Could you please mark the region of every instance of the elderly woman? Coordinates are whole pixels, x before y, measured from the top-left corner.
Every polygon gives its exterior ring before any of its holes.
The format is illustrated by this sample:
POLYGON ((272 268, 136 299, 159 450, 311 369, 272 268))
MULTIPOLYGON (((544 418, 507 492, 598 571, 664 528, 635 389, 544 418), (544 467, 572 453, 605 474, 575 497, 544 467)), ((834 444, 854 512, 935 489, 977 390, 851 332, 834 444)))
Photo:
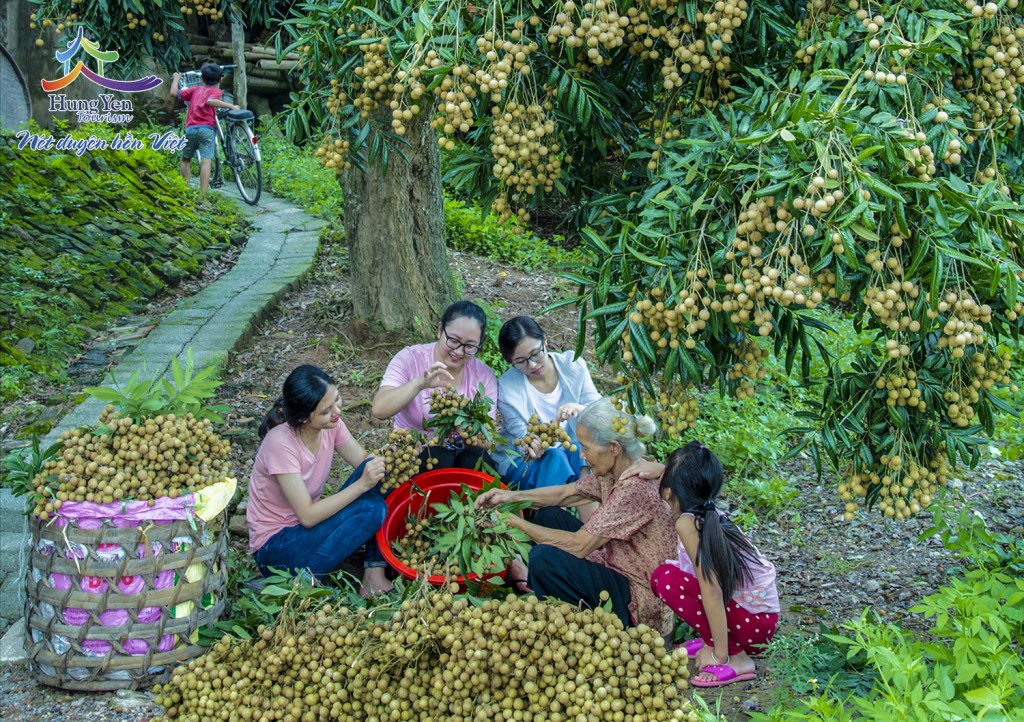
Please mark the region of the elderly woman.
MULTIPOLYGON (((650 589, 650 579, 654 569, 674 554, 677 540, 672 513, 660 496, 658 480, 636 477, 620 478, 633 463, 641 459, 646 449, 638 437, 652 434, 656 427, 649 417, 636 417, 617 411, 607 397, 590 404, 579 414, 576 431, 582 454, 591 473, 573 483, 521 491, 493 489, 479 495, 477 506, 485 509, 508 501, 529 501, 537 511, 532 523, 510 514, 507 522, 525 531, 536 543, 529 556, 528 582, 539 598, 552 597, 591 608, 601 605, 600 592, 608 592, 613 611, 627 627, 641 622, 668 636, 671 632, 674 614, 650 589), (563 508, 594 501, 600 504, 584 524, 563 508)), ((511 585, 522 580, 508 579, 511 585)))

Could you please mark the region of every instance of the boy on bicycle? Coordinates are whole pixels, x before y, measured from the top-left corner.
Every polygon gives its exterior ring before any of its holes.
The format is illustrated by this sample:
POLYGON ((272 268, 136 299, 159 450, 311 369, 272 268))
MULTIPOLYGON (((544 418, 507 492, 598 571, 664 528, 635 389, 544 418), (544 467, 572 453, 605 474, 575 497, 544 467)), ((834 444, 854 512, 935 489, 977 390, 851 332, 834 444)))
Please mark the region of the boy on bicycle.
POLYGON ((217 140, 215 118, 216 109, 240 110, 239 106, 222 101, 223 93, 218 86, 223 74, 222 68, 214 63, 205 63, 200 70, 204 85, 178 90, 181 73, 174 72, 170 92, 171 97, 188 103, 185 126, 187 142, 180 165, 180 171, 187 184, 190 178, 191 160, 198 150, 201 157, 200 174, 200 200, 205 201, 210 178, 211 164, 217 140))

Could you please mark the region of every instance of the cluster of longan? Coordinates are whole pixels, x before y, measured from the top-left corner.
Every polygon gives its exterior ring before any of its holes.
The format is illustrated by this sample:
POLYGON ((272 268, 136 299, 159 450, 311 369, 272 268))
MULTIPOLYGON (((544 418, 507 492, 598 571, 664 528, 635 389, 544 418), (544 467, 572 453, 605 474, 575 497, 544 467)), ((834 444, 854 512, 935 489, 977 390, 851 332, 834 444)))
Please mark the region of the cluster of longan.
POLYGON ((971 357, 969 370, 965 369, 966 377, 954 380, 950 387, 943 395, 943 399, 949 404, 946 410, 947 417, 960 428, 967 427, 976 417, 975 406, 981 398, 981 393, 997 384, 1010 385, 1013 390, 1009 373, 1013 363, 1009 352, 997 353, 989 355, 982 352, 976 352, 971 357))
POLYGON ((127 29, 133 30, 139 27, 146 27, 148 23, 147 19, 143 16, 139 17, 135 16, 133 12, 126 12, 127 29))
POLYGON ((678 437, 686 431, 696 427, 699 410, 699 404, 696 398, 692 393, 693 388, 692 384, 683 385, 678 383, 662 386, 658 394, 657 414, 659 426, 664 434, 671 437, 678 437))
POLYGON ((435 547, 436 539, 447 530, 436 528, 442 526, 436 516, 423 517, 410 515, 406 522, 406 532, 400 542, 394 542, 393 547, 399 560, 410 568, 431 575, 439 575, 451 578, 459 576, 460 572, 454 555, 443 560, 439 558, 439 554, 435 547))
MULTIPOLYGON (((482 94, 490 95, 492 102, 497 103, 501 100, 501 91, 505 90, 518 72, 522 76, 528 76, 533 68, 527 62, 530 55, 540 48, 534 40, 526 41, 522 35, 526 24, 521 20, 516 20, 508 38, 497 37, 491 30, 476 40, 477 51, 487 60, 487 65, 476 69, 474 79, 482 94)), ((541 20, 534 15, 529 21, 531 25, 537 25, 541 20)))
MULTIPOLYGON (((420 462, 419 455, 421 447, 421 440, 418 433, 411 429, 393 429, 389 434, 386 443, 374 453, 385 461, 385 476, 380 483, 381 488, 385 491, 396 488, 420 472, 420 462)), ((432 468, 432 459, 427 459, 427 469, 432 468)))
MULTIPOLYGON (((732 42, 733 32, 747 17, 747 0, 713 0, 705 3, 708 9, 696 11, 695 25, 686 21, 680 6, 672 2, 649 3, 651 11, 660 10, 668 15, 665 24, 661 24, 642 8, 632 7, 626 13, 629 23, 626 38, 631 53, 645 59, 662 59, 663 87, 668 90, 681 86, 686 75, 693 73, 708 75, 718 71, 717 87, 726 92, 726 97, 732 97, 728 73, 731 69, 731 58, 726 52, 726 46, 732 42)), ((707 86, 705 94, 710 101, 711 86, 707 86)))
POLYGON ((352 83, 356 97, 351 100, 353 105, 359 109, 364 119, 368 119, 371 113, 384 101, 392 98, 392 88, 395 66, 388 54, 387 48, 389 40, 387 36, 377 37, 376 28, 367 28, 359 37, 364 41, 372 41, 362 45, 362 64, 356 67, 353 72, 361 79, 352 83))
MULTIPOLYGON (((831 190, 826 190, 827 185, 838 185, 839 171, 835 168, 830 168, 824 176, 814 175, 808 183, 804 197, 797 197, 793 199, 793 207, 795 211, 802 211, 817 219, 826 215, 839 203, 845 198, 845 193, 839 186, 831 190)), ((782 211, 788 211, 788 205, 784 202, 778 212, 779 220, 784 222, 788 218, 782 211)), ((815 235, 805 226, 803 230, 804 235, 809 237, 815 235)), ((785 227, 777 229, 781 234, 785 231, 785 227)), ((770 197, 766 200, 774 201, 774 197, 770 197)))
MULTIPOLYGON (((649 298, 644 298, 637 302, 629 317, 632 323, 644 325, 651 341, 659 348, 677 348, 679 344, 677 335, 687 322, 687 313, 693 309, 695 302, 694 297, 686 291, 680 292, 680 303, 672 305, 673 299, 666 295, 665 289, 658 287, 649 290, 649 298)), ((690 326, 695 334, 704 328, 703 322, 698 317, 697 321, 691 321, 690 326)), ((628 332, 624 336, 628 341, 628 332)), ((632 354, 628 359, 623 360, 632 360, 632 354)), ((701 301, 698 296, 696 302, 701 301)))
POLYGON ((351 162, 347 159, 347 155, 350 149, 350 142, 346 139, 339 137, 336 138, 330 135, 326 135, 319 146, 314 153, 315 157, 321 158, 325 167, 333 169, 339 174, 345 170, 351 168, 351 162))
MULTIPOLYGON (((1017 104, 1018 88, 1024 81, 1024 25, 1019 20, 1011 21, 1008 17, 992 34, 984 50, 984 56, 974 58, 973 65, 981 74, 981 79, 967 77, 959 78, 958 87, 966 89, 965 98, 975 106, 972 115, 974 133, 967 138, 969 142, 980 132, 1004 119, 1012 128, 1021 124, 1021 111, 1017 104)), ((967 0, 966 4, 972 8, 973 15, 979 7, 971 0, 967 0)), ((1006 8, 1017 7, 1017 0, 1010 0, 1006 8)), ((981 41, 976 41, 977 49, 981 48, 981 41)), ((986 10, 995 3, 986 3, 986 10)))
POLYGON ((553 46, 561 39, 569 49, 579 49, 585 53, 586 62, 595 66, 603 65, 609 60, 601 51, 610 52, 624 43, 624 28, 629 25, 629 17, 618 15, 615 0, 590 0, 583 3, 582 7, 572 0, 566 0, 562 5, 562 10, 556 14, 548 31, 547 38, 549 45, 553 46))
POLYGON ((440 131, 439 142, 440 146, 448 150, 455 150, 454 136, 468 132, 474 123, 472 102, 477 96, 472 80, 472 70, 464 63, 455 66, 449 74, 445 76, 434 91, 437 101, 435 116, 431 119, 431 127, 440 131))
MULTIPOLYGON (((908 169, 917 176, 920 181, 928 181, 932 179, 936 172, 935 156, 932 147, 927 142, 921 142, 920 146, 914 146, 909 149, 908 169)), ((922 137, 917 140, 923 141, 922 137)), ((919 135, 924 136, 923 132, 919 135)), ((940 111, 942 114, 946 111, 940 111)))
MULTIPOLYGON (((921 330, 921 322, 909 315, 915 305, 914 300, 920 296, 920 287, 911 280, 894 280, 882 287, 869 287, 864 290, 862 298, 864 304, 879 322, 894 332, 905 331, 916 333, 921 330)), ((866 262, 870 264, 877 263, 878 251, 873 249, 866 256, 866 262)))
POLYGON ((327 604, 299 619, 283 613, 271 628, 260 628, 256 638, 242 642, 225 636, 202 656, 176 669, 170 682, 154 689, 167 719, 248 721, 279 720, 417 720, 421 722, 468 722, 472 720, 548 720, 552 722, 634 720, 697 722, 699 717, 686 698, 687 655, 668 652, 660 633, 644 625, 625 629, 615 615, 602 609, 581 610, 559 601, 540 601, 532 596, 485 600, 478 604, 445 590, 407 598, 390 619, 382 620, 380 609, 357 611, 327 604))
POLYGON ((180 7, 180 12, 184 15, 191 15, 195 13, 200 16, 206 16, 213 20, 220 20, 223 16, 223 12, 219 10, 219 0, 181 0, 180 7))
POLYGON ((482 431, 484 427, 493 428, 493 421, 483 406, 465 397, 450 384, 442 388, 435 388, 429 394, 429 409, 433 417, 430 422, 432 427, 439 430, 441 436, 447 437, 445 430, 459 435, 465 443, 481 446, 492 442, 482 431), (480 429, 472 433, 457 422, 456 416, 468 414, 480 429))
POLYGON ((750 399, 754 397, 754 390, 750 380, 752 379, 763 380, 766 376, 764 361, 766 353, 756 342, 750 339, 746 339, 739 343, 730 343, 729 347, 736 359, 729 371, 728 377, 730 381, 738 383, 735 393, 736 399, 750 399))
MULTIPOLYGON (((985 326, 991 322, 992 308, 987 304, 980 304, 964 290, 950 290, 945 292, 934 309, 929 306, 926 312, 929 319, 934 320, 945 315, 945 321, 940 328, 942 334, 938 340, 938 345, 943 348, 950 348, 954 358, 962 358, 967 347, 984 343, 985 339, 985 326)), ((930 292, 925 299, 931 302, 930 292)))
POLYGON ((622 435, 627 433, 632 417, 629 413, 626 401, 622 396, 617 394, 610 396, 610 401, 614 408, 622 414, 614 416, 611 421, 613 432, 622 435))
POLYGON ((844 518, 851 521, 858 506, 853 500, 854 495, 863 498, 877 487, 879 494, 878 508, 889 518, 906 519, 930 505, 937 489, 947 483, 948 459, 944 450, 939 450, 926 461, 912 458, 905 461, 900 454, 882 455, 878 461, 869 468, 854 472, 847 481, 839 485, 840 496, 846 502, 844 518))
POLYGON ((541 447, 544 451, 553 446, 560 445, 568 451, 574 452, 578 449, 557 419, 542 424, 537 415, 533 414, 528 420, 527 433, 521 438, 515 440, 515 447, 531 446, 534 441, 539 439, 541 447))
POLYGON ((100 425, 94 429, 82 428, 70 430, 61 434, 62 447, 56 459, 47 462, 33 483, 40 498, 35 509, 36 515, 44 521, 65 502, 112 503, 123 500, 152 501, 164 497, 176 498, 222 480, 231 472, 228 460, 229 443, 218 438, 212 430, 209 419, 198 420, 193 416, 162 415, 136 423, 133 419, 120 416, 109 404, 100 416, 100 425), (50 484, 49 477, 55 477, 58 485, 55 489, 50 484))
MULTIPOLYGON (((525 104, 509 99, 503 109, 494 108, 490 139, 492 156, 496 159, 491 171, 502 187, 503 195, 494 203, 494 210, 503 218, 511 214, 510 201, 523 204, 540 189, 549 193, 561 174, 562 162, 557 156, 561 148, 555 140, 555 121, 548 117, 543 106, 537 102, 525 104)), ((529 220, 529 215, 523 207, 517 210, 520 220, 529 220)))
POLYGON ((886 391, 886 405, 891 406, 909 407, 924 412, 927 407, 917 383, 917 372, 913 369, 906 369, 905 371, 897 370, 879 376, 875 382, 876 389, 886 391))

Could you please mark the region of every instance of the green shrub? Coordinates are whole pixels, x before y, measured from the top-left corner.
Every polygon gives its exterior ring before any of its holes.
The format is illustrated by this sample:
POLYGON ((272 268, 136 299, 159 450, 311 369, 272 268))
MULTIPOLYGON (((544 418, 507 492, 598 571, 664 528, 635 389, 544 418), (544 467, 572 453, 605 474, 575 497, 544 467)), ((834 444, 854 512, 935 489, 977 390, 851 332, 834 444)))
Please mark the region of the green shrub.
MULTIPOLYGON (((445 227, 447 244, 451 249, 488 257, 492 260, 508 263, 522 270, 531 270, 582 261, 585 257, 581 251, 568 251, 526 230, 519 229, 510 223, 503 223, 493 214, 482 215, 480 208, 457 199, 449 198, 445 200, 445 227)), ((562 239, 555 237, 555 244, 562 239)))
POLYGON ((296 146, 273 128, 272 121, 262 121, 260 125, 260 135, 259 140, 263 162, 264 179, 267 190, 296 204, 312 215, 331 221, 341 216, 343 211, 343 200, 340 186, 334 170, 325 168, 308 147, 296 146))
POLYGON ((846 720, 856 718, 881 722, 949 720, 1020 720, 1024 705, 1024 663, 1020 655, 1024 629, 1024 540, 988 531, 980 517, 962 510, 954 526, 938 511, 934 527, 923 536, 940 535, 946 547, 959 553, 964 569, 962 578, 955 578, 910 610, 934 621, 924 636, 892 624, 883 624, 869 612, 842 626, 843 633, 825 636, 845 651, 847 661, 859 661, 874 678, 870 690, 846 694, 833 674, 823 694, 752 716, 755 721, 788 722, 799 720, 846 720))

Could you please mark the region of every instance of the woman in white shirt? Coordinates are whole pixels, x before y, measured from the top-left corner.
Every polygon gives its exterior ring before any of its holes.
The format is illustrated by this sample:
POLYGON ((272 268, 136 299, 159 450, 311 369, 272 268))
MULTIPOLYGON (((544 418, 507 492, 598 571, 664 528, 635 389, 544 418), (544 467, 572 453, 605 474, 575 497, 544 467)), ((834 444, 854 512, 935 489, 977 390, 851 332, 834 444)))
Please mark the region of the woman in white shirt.
POLYGON ((548 353, 544 332, 533 318, 518 316, 504 323, 499 333, 498 341, 501 354, 512 367, 498 379, 498 403, 503 425, 502 435, 508 442, 497 450, 496 458, 503 481, 511 488, 527 490, 540 487, 562 485, 578 481, 581 471, 580 453, 555 445, 543 451, 539 441, 521 448, 514 447, 514 440, 525 436, 531 415, 536 415, 542 424, 557 419, 575 443, 576 416, 583 408, 601 397, 594 385, 584 358, 574 359, 572 351, 548 353))

